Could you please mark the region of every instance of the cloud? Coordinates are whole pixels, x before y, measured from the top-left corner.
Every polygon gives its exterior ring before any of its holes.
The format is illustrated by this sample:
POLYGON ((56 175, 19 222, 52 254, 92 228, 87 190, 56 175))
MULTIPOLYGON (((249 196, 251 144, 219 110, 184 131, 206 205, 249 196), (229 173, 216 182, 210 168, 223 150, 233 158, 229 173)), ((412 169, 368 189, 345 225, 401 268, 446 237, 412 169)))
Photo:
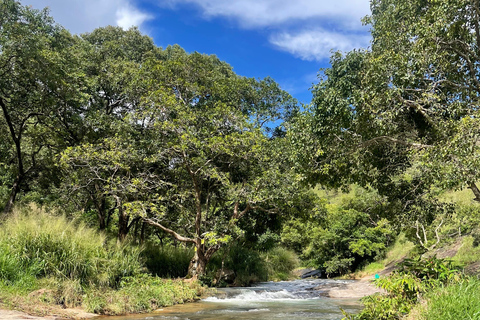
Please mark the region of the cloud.
POLYGON ((133 26, 141 26, 143 22, 144 22, 153 18, 152 16, 141 12, 135 8, 128 6, 117 9, 116 16, 116 24, 124 29, 127 29, 133 26))
POLYGON ((360 19, 369 13, 369 0, 338 0, 334 1, 328 0, 240 0, 233 1, 221 0, 170 0, 161 2, 163 5, 194 4, 198 6, 202 11, 205 17, 225 17, 233 19, 237 21, 244 27, 251 28, 271 26, 277 26, 294 21, 298 21, 314 19, 331 19, 335 20, 346 27, 358 27, 360 24, 360 19))
POLYGON ((320 60, 329 58, 332 50, 335 51, 339 50, 345 52, 349 51, 355 48, 364 48, 369 45, 370 36, 356 33, 343 33, 319 29, 319 30, 302 31, 294 34, 288 32, 284 32, 272 35, 268 41, 281 50, 288 52, 304 60, 320 60))
POLYGON ((332 50, 348 51, 360 47, 366 47, 369 43, 370 38, 361 22, 361 18, 370 13, 369 0, 279 0, 237 0, 233 1, 221 0, 162 0, 161 5, 180 10, 182 9, 182 4, 195 5, 199 8, 204 18, 209 19, 217 17, 226 18, 236 22, 243 28, 252 29, 267 29, 269 42, 274 45, 277 49, 288 52, 304 60, 321 60, 329 57, 332 50))
POLYGON ((50 13, 54 18, 56 22, 62 25, 73 33, 78 33, 91 32, 94 28, 110 25, 116 25, 124 28, 128 28, 134 25, 140 26, 151 17, 138 9, 131 0, 38 0, 21 0, 23 5, 32 5, 33 8, 42 9, 49 6, 50 13))

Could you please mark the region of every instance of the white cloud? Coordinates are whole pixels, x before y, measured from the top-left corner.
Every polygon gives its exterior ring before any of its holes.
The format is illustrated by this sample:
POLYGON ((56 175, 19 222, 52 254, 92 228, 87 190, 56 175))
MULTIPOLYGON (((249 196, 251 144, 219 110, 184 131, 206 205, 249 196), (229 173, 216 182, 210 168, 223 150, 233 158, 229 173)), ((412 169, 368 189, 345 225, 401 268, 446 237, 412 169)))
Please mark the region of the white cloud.
POLYGON ((321 60, 330 56, 332 50, 348 51, 354 48, 366 47, 370 39, 361 23, 361 18, 370 13, 369 0, 255 0, 161 0, 161 5, 181 9, 180 4, 193 4, 200 8, 203 16, 208 19, 216 17, 227 18, 237 22, 242 28, 265 28, 270 33, 269 40, 276 48, 290 53, 304 60, 321 60))
POLYGON ((62 25, 73 33, 80 33, 89 32, 98 27, 110 25, 116 25, 125 28, 135 25, 139 26, 151 17, 135 7, 131 0, 21 0, 22 4, 29 5, 37 9, 42 9, 49 6, 50 13, 54 18, 56 22, 62 25))
POLYGON ((166 1, 159 1, 164 5, 172 5, 185 3, 198 5, 206 17, 226 17, 235 19, 244 27, 249 27, 280 26, 295 20, 322 19, 334 19, 337 23, 347 27, 356 27, 360 26, 360 19, 369 13, 369 0, 337 0, 335 1, 327 0, 236 0, 170 0, 166 1))
POLYGON ((154 18, 147 14, 141 12, 135 8, 128 6, 117 9, 116 15, 117 19, 116 20, 116 24, 124 29, 127 29, 133 26, 139 26, 145 21, 154 18))
POLYGON ((338 50, 346 52, 356 48, 364 48, 368 46, 370 38, 370 36, 356 33, 342 33, 318 29, 320 30, 316 30, 302 31, 296 34, 292 34, 288 32, 284 32, 271 36, 269 40, 274 45, 281 50, 288 52, 304 60, 320 60, 329 58, 332 50, 336 51, 338 50))

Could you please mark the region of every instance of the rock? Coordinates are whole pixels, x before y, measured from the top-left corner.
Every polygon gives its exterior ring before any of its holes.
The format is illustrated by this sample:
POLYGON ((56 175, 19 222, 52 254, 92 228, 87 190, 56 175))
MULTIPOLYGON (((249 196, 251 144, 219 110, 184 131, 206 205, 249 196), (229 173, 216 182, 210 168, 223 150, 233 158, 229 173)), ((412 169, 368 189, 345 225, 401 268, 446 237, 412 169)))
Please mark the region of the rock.
POLYGON ((294 273, 295 275, 303 279, 310 278, 317 278, 321 277, 322 274, 320 270, 315 269, 311 268, 305 268, 307 269, 303 269, 295 270, 294 273))
POLYGON ((223 281, 228 284, 232 284, 235 280, 236 276, 234 271, 226 269, 222 269, 224 270, 219 270, 216 274, 216 279, 220 280, 218 281, 223 281))

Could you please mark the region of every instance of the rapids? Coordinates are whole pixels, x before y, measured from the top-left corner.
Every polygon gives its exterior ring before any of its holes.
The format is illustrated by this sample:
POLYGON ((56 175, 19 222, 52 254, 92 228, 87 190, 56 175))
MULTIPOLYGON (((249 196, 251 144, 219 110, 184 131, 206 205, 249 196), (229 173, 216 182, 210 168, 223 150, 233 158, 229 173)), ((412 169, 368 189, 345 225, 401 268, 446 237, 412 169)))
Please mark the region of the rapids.
POLYGON ((361 305, 358 299, 334 299, 325 297, 324 293, 327 287, 340 285, 350 282, 346 280, 335 280, 315 279, 313 280, 301 280, 278 282, 270 282, 260 283, 252 287, 244 288, 229 288, 219 289, 217 294, 195 303, 173 306, 153 314, 117 317, 109 317, 109 319, 116 320, 208 320, 212 319, 223 320, 248 320, 252 319, 259 320, 282 319, 294 320, 305 319, 337 320, 343 318, 340 308, 352 313, 360 311, 361 305))

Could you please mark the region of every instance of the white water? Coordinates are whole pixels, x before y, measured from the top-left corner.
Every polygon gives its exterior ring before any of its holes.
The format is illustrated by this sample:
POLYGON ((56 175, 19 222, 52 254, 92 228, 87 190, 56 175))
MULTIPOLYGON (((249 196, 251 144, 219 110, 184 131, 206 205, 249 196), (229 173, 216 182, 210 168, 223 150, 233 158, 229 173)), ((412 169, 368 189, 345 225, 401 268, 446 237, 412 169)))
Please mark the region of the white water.
POLYGON ((293 320, 308 319, 331 320, 339 320, 343 318, 340 308, 350 312, 357 312, 360 308, 360 302, 355 299, 333 299, 321 296, 327 287, 344 284, 349 281, 319 280, 302 280, 282 282, 273 282, 261 283, 251 288, 231 288, 219 289, 217 296, 207 298, 197 303, 193 303, 166 308, 159 313, 141 316, 108 318, 114 320, 139 320, 143 319, 154 320, 172 320, 176 319, 187 320, 249 320, 253 319, 257 320, 284 319, 293 320))

